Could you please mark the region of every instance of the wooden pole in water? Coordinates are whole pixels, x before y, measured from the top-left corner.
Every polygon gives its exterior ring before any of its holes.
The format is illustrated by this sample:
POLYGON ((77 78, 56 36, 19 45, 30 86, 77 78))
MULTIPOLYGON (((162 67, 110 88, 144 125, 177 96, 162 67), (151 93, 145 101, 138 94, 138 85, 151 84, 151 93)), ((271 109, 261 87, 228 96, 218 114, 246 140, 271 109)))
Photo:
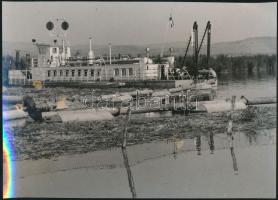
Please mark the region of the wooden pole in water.
POLYGON ((232 96, 232 111, 230 112, 230 116, 229 116, 230 118, 228 124, 228 130, 227 132, 228 138, 230 142, 230 147, 231 155, 233 163, 233 167, 235 174, 238 174, 238 170, 236 158, 234 151, 233 140, 234 140, 232 128, 233 124, 232 117, 232 113, 234 110, 235 106, 235 102, 236 96, 232 96))
POLYGON ((139 108, 139 93, 137 89, 136 91, 136 110, 140 109, 139 108))
POLYGON ((125 167, 127 172, 129 184, 130 189, 133 198, 136 198, 136 193, 135 189, 134 182, 132 174, 129 163, 126 149, 128 133, 127 134, 127 129, 128 123, 130 119, 131 111, 130 107, 129 107, 127 112, 126 121, 124 128, 123 136, 122 147, 122 151, 124 162, 125 167))

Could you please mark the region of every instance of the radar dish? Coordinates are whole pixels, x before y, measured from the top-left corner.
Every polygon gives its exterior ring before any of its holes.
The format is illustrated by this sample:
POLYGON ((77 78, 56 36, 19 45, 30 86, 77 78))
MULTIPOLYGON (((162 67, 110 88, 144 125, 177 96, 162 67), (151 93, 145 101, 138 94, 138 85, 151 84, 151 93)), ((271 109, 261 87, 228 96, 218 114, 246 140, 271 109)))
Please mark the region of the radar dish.
POLYGON ((61 26, 63 30, 67 30, 69 27, 69 26, 68 22, 64 21, 65 22, 62 22, 61 26))
POLYGON ((49 31, 53 30, 54 26, 53 22, 50 21, 46 23, 46 27, 49 31))

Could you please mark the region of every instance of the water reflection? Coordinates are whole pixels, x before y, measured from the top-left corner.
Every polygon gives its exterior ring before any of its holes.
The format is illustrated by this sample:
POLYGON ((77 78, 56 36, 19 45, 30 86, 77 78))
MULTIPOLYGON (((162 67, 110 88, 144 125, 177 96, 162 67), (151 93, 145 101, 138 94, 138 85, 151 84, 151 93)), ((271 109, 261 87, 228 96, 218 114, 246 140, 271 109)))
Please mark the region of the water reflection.
POLYGON ((214 148, 215 150, 214 141, 214 136, 213 132, 210 132, 209 137, 209 146, 211 154, 214 154, 214 148))
POLYGON ((173 156, 175 160, 177 157, 177 151, 178 151, 177 147, 177 143, 175 140, 173 143, 173 156))
POLYGON ((195 143, 197 154, 197 155, 201 155, 201 136, 199 135, 198 136, 197 135, 195 139, 195 143))
MULTIPOLYGON (((232 133, 214 134, 212 130, 208 135, 201 136, 200 134, 196 135, 193 139, 179 139, 175 134, 170 138, 166 140, 166 145, 170 145, 169 148, 172 151, 168 154, 171 154, 176 160, 178 153, 189 151, 195 151, 198 156, 202 155, 202 151, 209 151, 212 155, 216 151, 221 149, 225 149, 229 150, 232 157, 234 172, 238 171, 238 169, 236 161, 235 148, 245 148, 251 145, 268 145, 275 144, 275 137, 276 129, 272 129, 268 130, 265 130, 253 132, 236 132, 232 133), (202 142, 202 140, 206 141, 208 142, 202 142)), ((160 142, 155 142, 151 144, 151 148, 156 149, 160 146, 160 142)), ((168 148, 164 147, 159 147, 161 154, 166 152, 168 148)))
MULTIPOLYGON (((178 153, 182 158, 182 154, 190 152, 196 152, 196 150, 203 154, 202 158, 206 157, 206 151, 210 152, 214 152, 226 149, 224 155, 231 159, 230 157, 235 153, 233 148, 231 151, 231 146, 236 147, 236 152, 239 156, 243 150, 250 147, 249 139, 246 137, 246 133, 242 132, 235 132, 234 137, 233 144, 229 145, 226 133, 218 134, 210 134, 206 136, 199 136, 192 139, 196 141, 195 143, 190 139, 179 139, 173 140, 173 137, 163 141, 157 141, 128 146, 128 152, 129 162, 131 167, 142 163, 148 161, 159 159, 164 157, 166 158, 170 158, 174 157, 177 161, 178 153), (208 137, 208 142, 201 142, 201 140, 205 141, 208 137)), ((113 148, 110 150, 100 151, 74 155, 62 156, 54 160, 45 160, 45 159, 34 162, 27 161, 30 165, 27 171, 20 167, 21 161, 17 162, 16 176, 18 177, 44 173, 48 172, 61 171, 72 169, 88 168, 101 169, 107 169, 124 167, 121 151, 121 148, 113 148)), ((258 146, 272 145, 276 144, 276 128, 274 129, 257 131, 256 136, 256 142, 252 144, 258 146)), ((173 162, 173 158, 166 161, 173 162)), ((214 158, 219 156, 221 154, 216 154, 214 158)), ((237 166, 233 166, 234 169, 237 169, 237 166)))
POLYGON ((228 131, 228 135, 227 133, 228 137, 229 143, 231 155, 233 164, 233 167, 235 174, 238 174, 238 169, 236 157, 234 151, 234 137, 232 133, 231 135, 228 131))
POLYGON ((250 132, 245 133, 245 135, 248 139, 249 143, 249 145, 252 145, 254 142, 256 144, 257 137, 257 133, 254 131, 250 132))

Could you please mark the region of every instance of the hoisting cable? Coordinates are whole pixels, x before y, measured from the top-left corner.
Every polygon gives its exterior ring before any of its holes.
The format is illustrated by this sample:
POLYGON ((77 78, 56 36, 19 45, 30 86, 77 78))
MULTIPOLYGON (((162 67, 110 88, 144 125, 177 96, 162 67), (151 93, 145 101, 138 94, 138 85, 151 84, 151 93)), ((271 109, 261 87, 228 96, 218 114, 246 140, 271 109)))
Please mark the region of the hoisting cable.
POLYGON ((191 41, 191 36, 190 36, 186 49, 183 60, 182 65, 183 67, 185 64, 186 57, 189 49, 189 48, 191 41))
POLYGON ((198 49, 198 56, 201 49, 204 38, 208 30, 208 25, 207 23, 205 31, 202 38, 200 45, 198 49))

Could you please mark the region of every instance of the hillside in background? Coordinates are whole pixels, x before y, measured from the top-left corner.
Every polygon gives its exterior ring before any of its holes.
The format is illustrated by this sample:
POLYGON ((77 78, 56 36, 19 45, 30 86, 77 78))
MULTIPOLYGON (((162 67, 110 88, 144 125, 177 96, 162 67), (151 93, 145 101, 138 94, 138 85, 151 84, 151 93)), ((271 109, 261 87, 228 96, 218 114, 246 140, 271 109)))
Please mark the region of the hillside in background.
MULTIPOLYGON (((277 53, 276 45, 277 37, 255 37, 253 38, 249 38, 242 40, 237 41, 225 42, 213 43, 211 47, 211 55, 217 55, 222 54, 235 56, 240 55, 249 55, 264 54, 271 55, 277 53)), ((133 56, 144 55, 146 46, 150 48, 150 55, 159 55, 163 46, 164 46, 164 53, 167 54, 170 47, 174 48, 174 55, 183 55, 185 51, 185 47, 187 43, 183 41, 173 42, 165 44, 133 45, 118 45, 112 46, 112 55, 125 54, 129 54, 133 56)), ((33 56, 37 54, 36 47, 32 43, 14 42, 3 42, 3 55, 15 55, 15 50, 18 49, 22 51, 20 55, 25 55, 27 51, 33 56)), ((78 50, 82 56, 86 56, 89 48, 88 44, 84 44, 80 45, 73 45, 71 49, 73 56, 78 50)), ((109 53, 108 45, 94 45, 93 48, 95 55, 104 55, 109 53)), ((201 54, 206 54, 206 45, 204 45, 201 50, 201 54)), ((190 46, 189 54, 192 54, 192 46, 190 46)))

